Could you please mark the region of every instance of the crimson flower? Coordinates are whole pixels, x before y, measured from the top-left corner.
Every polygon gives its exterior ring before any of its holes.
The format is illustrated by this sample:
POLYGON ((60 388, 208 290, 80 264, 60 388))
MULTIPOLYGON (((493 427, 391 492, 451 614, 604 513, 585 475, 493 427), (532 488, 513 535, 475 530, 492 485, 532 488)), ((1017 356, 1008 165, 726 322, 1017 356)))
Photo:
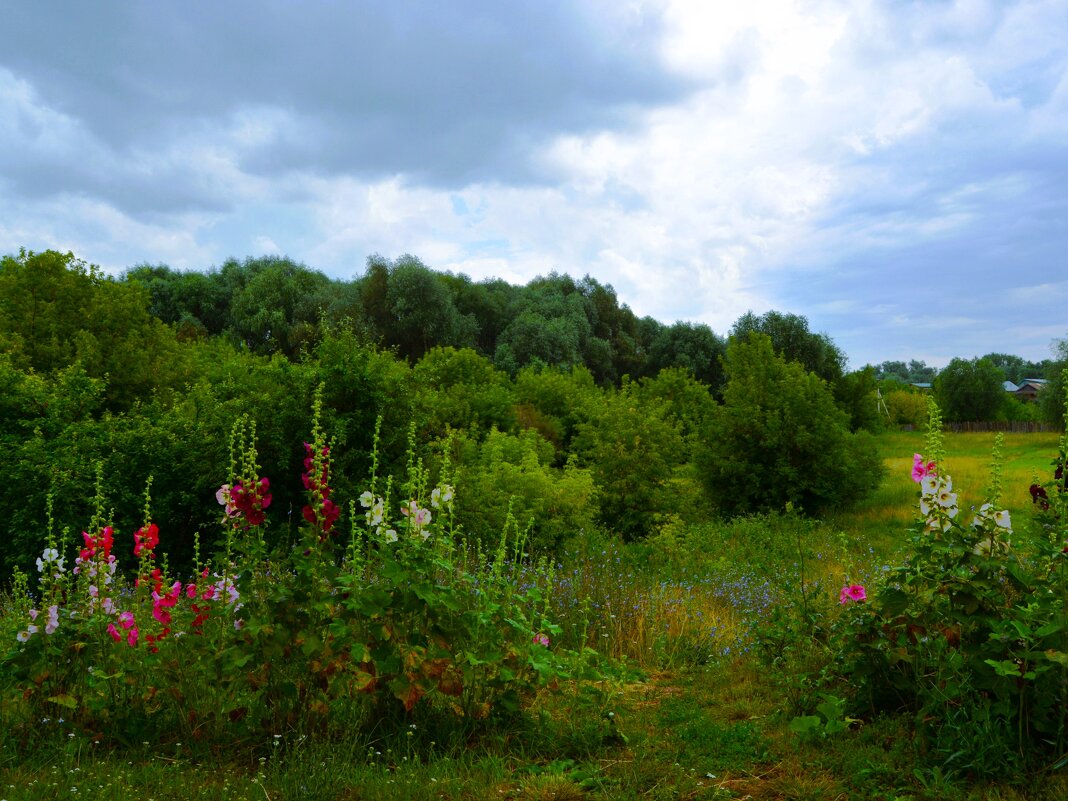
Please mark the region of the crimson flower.
POLYGON ((139 558, 144 551, 150 559, 153 555, 153 550, 159 544, 158 528, 156 524, 152 523, 147 526, 144 526, 134 533, 134 555, 139 558))

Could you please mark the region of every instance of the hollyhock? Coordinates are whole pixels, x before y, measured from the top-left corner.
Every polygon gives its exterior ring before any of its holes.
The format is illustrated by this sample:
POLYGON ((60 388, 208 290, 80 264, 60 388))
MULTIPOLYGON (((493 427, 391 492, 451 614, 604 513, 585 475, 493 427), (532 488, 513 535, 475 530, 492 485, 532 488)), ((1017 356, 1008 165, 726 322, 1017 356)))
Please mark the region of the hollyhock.
POLYGON ((1045 489, 1037 484, 1031 484, 1029 490, 1033 504, 1037 505, 1044 511, 1049 509, 1048 495, 1045 489))
POLYGON ((150 559, 152 558, 154 549, 159 544, 158 528, 156 524, 152 523, 147 526, 139 529, 134 534, 134 553, 135 557, 140 557, 144 551, 150 559))
POLYGON ((548 636, 542 633, 537 633, 539 634, 535 634, 532 640, 533 643, 547 648, 550 644, 550 640, 548 636))
MULTIPOLYGON (((302 475, 302 481, 306 490, 313 496, 313 503, 303 506, 302 515, 311 525, 319 527, 324 535, 329 534, 340 515, 340 509, 330 497, 332 491, 329 485, 329 447, 323 446, 319 452, 321 457, 318 475, 312 475, 316 470, 316 451, 312 444, 304 443, 306 454, 304 465, 305 471, 302 475)), ((361 496, 361 504, 366 500, 370 501, 370 493, 366 492, 361 496)))
POLYGON ((854 584, 844 586, 840 592, 839 600, 840 604, 846 604, 852 602, 862 602, 866 600, 866 595, 865 586, 854 584))
POLYGON ((60 574, 64 572, 63 560, 56 548, 46 548, 43 552, 41 557, 36 559, 36 565, 39 572, 43 573, 46 569, 50 568, 55 570, 54 578, 58 578, 60 574))
POLYGON ((232 488, 230 484, 223 484, 216 493, 216 498, 218 503, 225 507, 225 513, 227 517, 231 517, 239 513, 231 498, 230 492, 232 488))
POLYGON ((48 608, 48 619, 45 628, 46 634, 51 635, 57 630, 59 624, 58 615, 58 605, 53 605, 48 608))
POLYGON ((926 476, 935 474, 935 461, 924 463, 922 456, 918 453, 914 455, 914 460, 912 470, 912 480, 918 483, 922 481, 926 476))
POLYGON ((227 508, 231 505, 236 509, 236 513, 227 513, 232 517, 240 514, 244 516, 247 527, 261 526, 265 520, 265 510, 271 505, 272 495, 268 492, 270 484, 268 479, 264 477, 246 487, 240 482, 236 483, 229 491, 229 502, 227 508))

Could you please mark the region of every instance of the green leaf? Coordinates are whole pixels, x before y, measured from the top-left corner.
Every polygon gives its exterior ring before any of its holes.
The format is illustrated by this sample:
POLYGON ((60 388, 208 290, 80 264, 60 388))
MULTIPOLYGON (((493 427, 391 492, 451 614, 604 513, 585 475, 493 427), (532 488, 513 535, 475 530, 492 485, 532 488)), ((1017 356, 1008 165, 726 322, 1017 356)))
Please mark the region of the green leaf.
POLYGON ((47 699, 50 702, 69 709, 73 710, 77 708, 78 704, 77 700, 72 695, 63 694, 62 695, 52 696, 47 699))
POLYGON ((793 718, 790 723, 788 728, 793 733, 803 737, 812 735, 820 731, 823 723, 822 719, 818 716, 812 715, 806 715, 793 718))
POLYGON ((895 617, 903 613, 908 609, 910 600, 908 595, 900 589, 896 588, 888 588, 878 595, 879 600, 882 606, 884 614, 889 617, 895 617))
POLYGON ((1035 636, 1039 638, 1043 638, 1060 631, 1064 628, 1064 623, 1057 621, 1053 621, 1041 627, 1035 632, 1035 636))
POLYGON ((1046 650, 1043 655, 1049 660, 1064 667, 1068 667, 1068 653, 1052 649, 1046 650))

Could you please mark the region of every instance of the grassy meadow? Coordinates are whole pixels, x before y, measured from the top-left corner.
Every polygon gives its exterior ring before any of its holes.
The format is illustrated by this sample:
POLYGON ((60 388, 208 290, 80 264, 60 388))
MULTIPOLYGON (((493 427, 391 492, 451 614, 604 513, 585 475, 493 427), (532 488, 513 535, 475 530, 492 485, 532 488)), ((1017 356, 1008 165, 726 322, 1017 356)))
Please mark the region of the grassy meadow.
MULTIPOLYGON (((921 432, 883 433, 877 443, 888 473, 880 489, 857 508, 813 522, 793 515, 766 515, 695 526, 668 526, 658 535, 631 546, 592 537, 562 553, 550 572, 516 573, 517 584, 547 582, 549 618, 559 625, 552 645, 587 652, 597 668, 593 679, 572 675, 523 698, 523 712, 489 731, 453 725, 417 707, 405 724, 351 737, 310 737, 297 727, 230 747, 173 736, 118 746, 63 719, 63 706, 39 721, 38 743, 29 754, 11 737, 0 733, 0 800, 11 801, 58 799, 232 799, 236 801, 436 799, 513 799, 529 801, 596 799, 974 799, 1036 801, 1068 798, 1065 771, 973 781, 965 772, 922 767, 927 743, 917 736, 908 715, 874 717, 817 738, 798 737, 789 727, 796 716, 810 713, 821 697, 816 665, 825 657, 821 637, 788 637, 790 615, 802 607, 832 628, 841 613, 837 593, 844 583, 865 584, 871 593, 884 571, 904 557, 905 530, 916 522, 917 486, 910 477, 913 454, 924 450, 921 432)), ((1001 450, 1004 504, 1019 529, 1030 513, 1029 484, 1046 476, 1060 437, 1046 434, 1008 434, 1001 450)), ((946 464, 964 512, 981 498, 989 480, 993 434, 946 434, 946 464)), ((9 697, 0 713, 3 727, 21 712, 9 697)), ((4 614, 14 610, 10 596, 4 600, 4 614)))

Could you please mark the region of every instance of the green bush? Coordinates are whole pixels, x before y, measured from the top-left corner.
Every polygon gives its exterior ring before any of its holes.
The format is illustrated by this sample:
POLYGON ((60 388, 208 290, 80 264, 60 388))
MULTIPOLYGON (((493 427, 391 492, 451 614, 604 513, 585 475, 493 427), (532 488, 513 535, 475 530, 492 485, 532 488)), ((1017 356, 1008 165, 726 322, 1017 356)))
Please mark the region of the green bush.
POLYGON ((852 504, 874 491, 882 477, 882 466, 871 438, 866 432, 850 433, 847 415, 838 408, 827 383, 801 366, 776 355, 767 336, 754 334, 745 341, 733 341, 728 345, 725 363, 727 380, 723 403, 712 417, 695 461, 711 500, 723 512, 730 515, 782 509, 789 503, 809 514, 852 504))
POLYGON ((509 514, 523 527, 530 523, 529 542, 536 550, 553 550, 563 539, 595 529, 598 511, 597 492, 591 472, 578 467, 574 458, 561 469, 551 467, 553 447, 532 429, 517 435, 500 432, 494 429, 480 444, 469 435, 461 433, 456 439, 456 483, 460 492, 456 505, 457 521, 467 533, 483 543, 494 542, 508 523, 509 514))
POLYGON ((921 426, 926 418, 927 410, 927 401, 926 396, 917 391, 899 389, 888 392, 883 396, 890 422, 895 425, 908 425, 916 427, 921 426))

